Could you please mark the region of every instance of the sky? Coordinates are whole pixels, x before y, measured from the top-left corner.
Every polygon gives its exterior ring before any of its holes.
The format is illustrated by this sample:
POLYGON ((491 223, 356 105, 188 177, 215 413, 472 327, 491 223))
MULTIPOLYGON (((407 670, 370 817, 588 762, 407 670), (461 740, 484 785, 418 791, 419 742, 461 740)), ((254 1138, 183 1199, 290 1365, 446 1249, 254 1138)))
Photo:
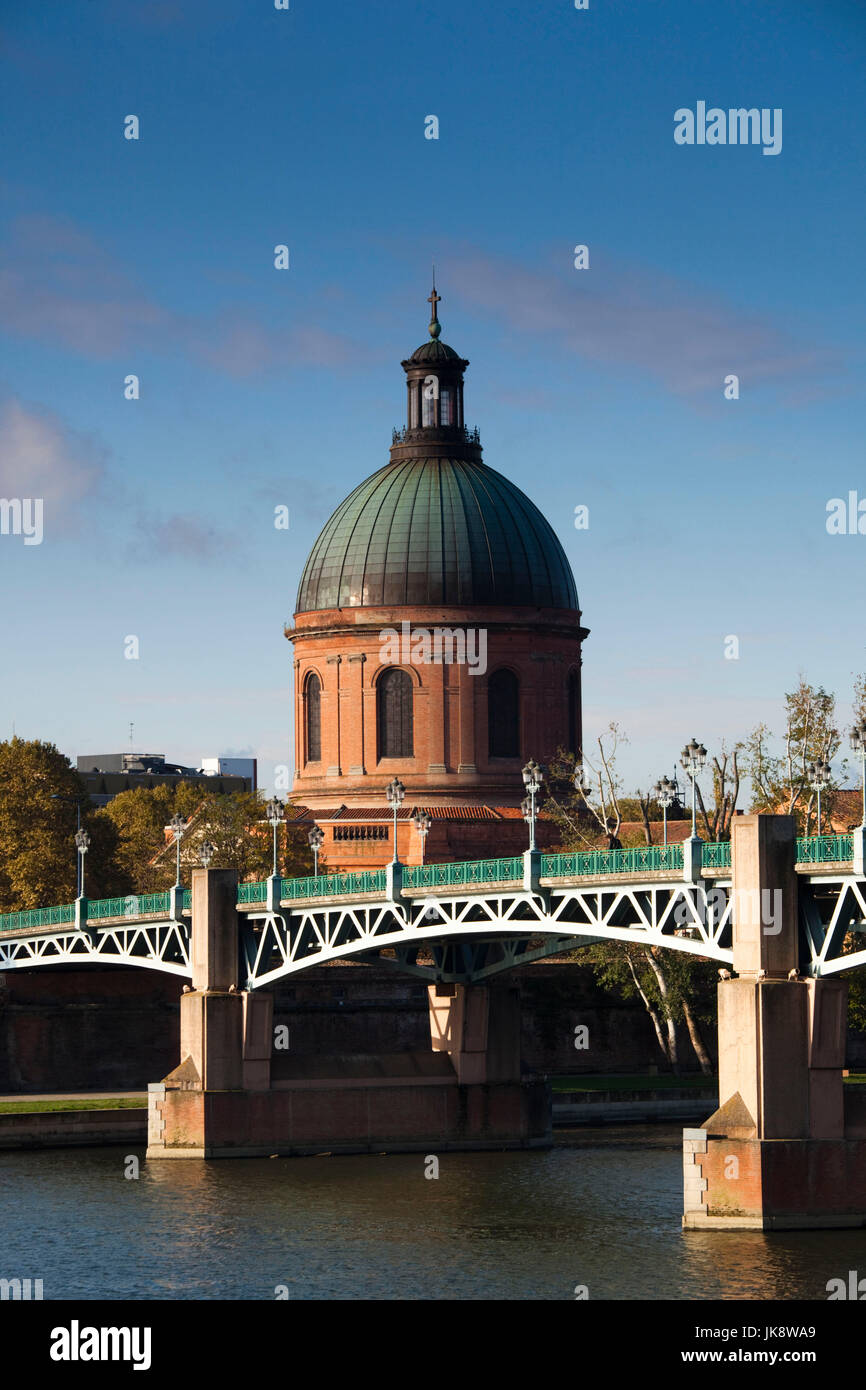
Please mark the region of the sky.
POLYGON ((607 0, 417 5, 274 0, 74 0, 0 10, 0 499, 44 499, 41 544, 0 533, 0 735, 47 739, 75 758, 134 746, 197 767, 205 755, 257 756, 262 785, 291 757, 291 645, 285 640, 305 559, 328 516, 357 483, 387 462, 392 426, 404 423, 404 359, 425 339, 434 258, 444 339, 467 359, 466 423, 480 426, 485 461, 521 486, 552 522, 575 572, 584 623, 584 721, 588 744, 614 720, 627 738, 618 762, 627 790, 667 773, 692 735, 716 753, 763 720, 778 734, 784 695, 801 673, 835 692, 847 724, 854 675, 866 669, 866 641, 860 629, 866 538, 856 530, 856 502, 866 497, 863 451, 864 197, 862 134, 866 9, 855 0, 607 0), (781 111, 781 150, 765 155, 762 144, 677 144, 675 113, 698 106, 781 111), (828 534, 828 503, 854 493, 854 534, 828 534), (289 269, 275 268, 275 246, 289 247, 289 269), (575 246, 588 246, 589 267, 575 269, 575 246), (276 507, 289 507, 289 529, 274 527, 276 507), (127 116, 138 116, 139 139, 125 139, 127 116), (575 507, 588 507, 588 528, 575 529, 575 507), (125 398, 128 376, 139 377, 139 399, 125 398))

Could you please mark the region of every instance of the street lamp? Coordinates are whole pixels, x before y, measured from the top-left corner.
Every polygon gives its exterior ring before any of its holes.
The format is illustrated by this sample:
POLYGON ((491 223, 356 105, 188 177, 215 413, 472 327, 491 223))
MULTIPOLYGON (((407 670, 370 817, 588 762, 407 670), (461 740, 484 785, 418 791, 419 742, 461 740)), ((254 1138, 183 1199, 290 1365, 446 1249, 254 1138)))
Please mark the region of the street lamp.
POLYGON ((821 759, 807 765, 806 773, 809 785, 817 794, 817 835, 821 837, 821 790, 829 783, 831 772, 831 764, 821 759))
POLYGON ((523 782, 527 790, 528 795, 522 803, 523 814, 530 827, 530 838, 529 851, 536 851, 535 826, 537 813, 536 808, 536 797, 541 788, 543 780, 543 768, 531 758, 522 771, 523 782))
POLYGON ((176 880, 175 887, 181 887, 180 870, 180 850, 182 837, 187 827, 187 822, 179 812, 172 819, 170 823, 170 828, 173 832, 176 845, 176 880))
POLYGON ((284 818, 284 804, 279 798, 275 797, 268 802, 266 807, 267 819, 273 829, 273 877, 277 877, 277 838, 278 828, 284 818))
POLYGON ((314 858, 314 876, 318 876, 318 854, 324 842, 325 837, 323 832, 320 827, 315 826, 308 832, 308 839, 314 858))
POLYGON ((706 764, 707 750, 693 738, 691 743, 687 744, 683 750, 680 759, 681 765, 691 779, 692 785, 692 827, 691 832, 692 840, 696 838, 696 777, 706 764))
POLYGON ((387 800, 393 811, 394 837, 393 863, 398 863, 397 846, 397 817, 399 808, 405 798, 405 787, 399 779, 395 777, 386 789, 387 800))
POLYGON ((211 841, 204 841, 200 847, 200 858, 201 864, 205 869, 209 868, 212 859, 216 851, 216 847, 211 841))
MULTIPOLYGON (((52 794, 50 799, 57 799, 66 802, 70 802, 76 804, 77 818, 76 832, 80 832, 81 828, 81 807, 83 802, 87 801, 89 797, 87 793, 81 794, 52 794)), ((77 877, 77 889, 76 896, 81 896, 82 890, 81 886, 80 867, 80 860, 78 855, 76 855, 77 877)))
POLYGON ((432 817, 428 812, 421 810, 416 810, 413 819, 413 823, 421 839, 421 863, 424 864, 426 838, 432 823, 432 817))
POLYGON ((79 888, 78 897, 84 897, 84 882, 85 878, 84 863, 84 857, 90 845, 90 835, 84 830, 79 829, 74 838, 78 853, 78 869, 79 888))
POLYGON ((862 720, 859 724, 853 726, 850 732, 850 746, 861 763, 861 774, 863 793, 863 802, 862 825, 866 829, 866 720, 862 720))
POLYGON ((676 797, 676 784, 665 775, 655 784, 652 795, 663 811, 663 844, 667 847, 667 809, 674 801, 676 797))

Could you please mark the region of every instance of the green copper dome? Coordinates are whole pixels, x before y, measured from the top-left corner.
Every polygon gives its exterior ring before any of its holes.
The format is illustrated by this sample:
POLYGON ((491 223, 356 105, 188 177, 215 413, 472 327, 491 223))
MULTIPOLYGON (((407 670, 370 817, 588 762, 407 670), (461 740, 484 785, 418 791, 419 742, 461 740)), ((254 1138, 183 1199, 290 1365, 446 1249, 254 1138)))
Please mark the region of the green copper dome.
POLYGON ((460 355, 451 347, 435 338, 433 338, 416 349, 408 360, 413 363, 424 362, 449 361, 460 361, 460 355))
POLYGON ((313 547, 301 578, 296 613, 338 608, 401 605, 511 605, 578 610, 578 599, 570 564, 551 526, 533 503, 505 477, 477 460, 412 457, 388 464, 359 485, 334 512, 313 547))

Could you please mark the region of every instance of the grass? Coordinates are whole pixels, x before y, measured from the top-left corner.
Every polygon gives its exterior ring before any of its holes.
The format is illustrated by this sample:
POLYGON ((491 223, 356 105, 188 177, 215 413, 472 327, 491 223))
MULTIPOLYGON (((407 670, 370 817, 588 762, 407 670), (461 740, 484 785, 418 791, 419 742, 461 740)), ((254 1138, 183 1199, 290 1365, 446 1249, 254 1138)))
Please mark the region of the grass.
MULTIPOLYGON (((718 1077, 690 1073, 679 1077, 668 1073, 653 1076, 643 1073, 632 1075, 592 1075, 558 1076, 550 1078, 553 1093, 645 1091, 661 1091, 671 1089, 704 1088, 717 1087, 718 1077)), ((866 1085, 866 1073, 858 1073, 843 1079, 846 1085, 866 1085)))
POLYGON ((675 1076, 671 1074, 650 1075, 644 1073, 632 1075, 596 1075, 558 1076, 550 1079, 554 1093, 593 1091, 651 1091, 677 1088, 712 1087, 717 1084, 717 1078, 693 1073, 681 1076, 675 1076))
POLYGON ((106 1098, 91 1098, 68 1100, 26 1100, 0 1102, 0 1114, 29 1113, 50 1113, 54 1112, 129 1109, 147 1109, 147 1099, 134 1097, 106 1098))

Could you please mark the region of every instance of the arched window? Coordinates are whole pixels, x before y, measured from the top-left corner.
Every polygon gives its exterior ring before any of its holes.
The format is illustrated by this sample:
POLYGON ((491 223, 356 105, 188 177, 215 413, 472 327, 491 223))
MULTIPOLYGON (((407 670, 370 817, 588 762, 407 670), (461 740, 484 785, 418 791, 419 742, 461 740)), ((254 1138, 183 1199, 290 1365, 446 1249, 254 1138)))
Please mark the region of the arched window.
POLYGON ((579 757, 581 753, 580 744, 580 693, 579 676, 576 670, 569 673, 567 688, 568 714, 568 751, 579 757))
POLYGON ((520 757, 519 717, 519 685, 517 677, 510 670, 500 669, 492 674, 488 681, 488 736, 490 757, 520 757))
POLYGON ((378 682, 377 692, 379 757, 413 757, 413 698, 411 677, 404 671, 393 668, 385 672, 378 682))
POLYGON ((317 674, 313 673, 306 680, 305 692, 306 761, 317 761, 321 759, 321 683, 317 674))

